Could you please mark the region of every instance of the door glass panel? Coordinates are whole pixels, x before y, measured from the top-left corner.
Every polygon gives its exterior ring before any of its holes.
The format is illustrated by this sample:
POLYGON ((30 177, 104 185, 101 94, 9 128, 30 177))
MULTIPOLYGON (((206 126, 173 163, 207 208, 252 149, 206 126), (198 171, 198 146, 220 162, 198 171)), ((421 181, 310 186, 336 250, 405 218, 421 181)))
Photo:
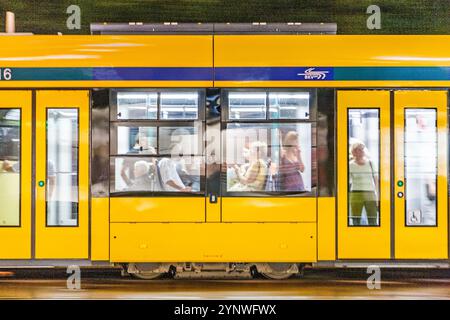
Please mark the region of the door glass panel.
POLYGON ((157 119, 157 92, 151 93, 127 92, 119 92, 117 95, 117 119, 157 119))
POLYGON ((348 222, 349 226, 379 226, 380 215, 379 204, 379 174, 380 144, 379 109, 348 109, 348 222))
POLYGON ((406 226, 436 226, 436 194, 437 186, 436 182, 437 174, 437 136, 436 117, 437 113, 435 109, 421 109, 405 108, 405 136, 404 140, 405 182, 406 220, 406 226))
POLYGON ((198 92, 162 92, 161 95, 160 118, 168 120, 175 120, 198 119, 198 104, 199 96, 198 92))
POLYGON ((47 204, 47 226, 76 226, 78 223, 78 156, 79 146, 78 121, 79 117, 78 113, 78 109, 55 108, 53 109, 47 109, 47 188, 46 196, 47 204))
POLYGON ((266 119, 266 92, 230 92, 228 96, 229 114, 229 119, 235 120, 244 119, 266 119))
POLYGON ((0 215, 0 226, 20 226, 20 145, 21 135, 20 131, 21 127, 21 109, 0 109, 0 202, 1 206, 0 215))
POLYGON ((269 101, 270 119, 309 119, 309 108, 310 96, 309 92, 287 92, 283 93, 277 92, 270 92, 269 95, 269 101))

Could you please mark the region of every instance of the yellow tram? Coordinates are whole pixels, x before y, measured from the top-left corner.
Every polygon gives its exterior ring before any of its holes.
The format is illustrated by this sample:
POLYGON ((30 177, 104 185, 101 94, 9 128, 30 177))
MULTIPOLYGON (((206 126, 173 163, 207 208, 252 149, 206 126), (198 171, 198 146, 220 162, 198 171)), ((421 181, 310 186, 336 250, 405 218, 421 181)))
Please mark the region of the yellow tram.
POLYGON ((163 26, 138 25, 150 34, 129 34, 117 30, 125 25, 94 25, 102 34, 79 36, 44 35, 4 36, 0 38, 0 258, 0 267, 77 265, 84 266, 120 265, 138 277, 153 278, 166 273, 221 271, 243 273, 251 270, 279 279, 295 274, 305 265, 335 267, 367 265, 449 267, 448 154, 448 94, 450 86, 450 36, 342 35, 304 34, 291 25, 255 32, 242 32, 231 25, 163 26))

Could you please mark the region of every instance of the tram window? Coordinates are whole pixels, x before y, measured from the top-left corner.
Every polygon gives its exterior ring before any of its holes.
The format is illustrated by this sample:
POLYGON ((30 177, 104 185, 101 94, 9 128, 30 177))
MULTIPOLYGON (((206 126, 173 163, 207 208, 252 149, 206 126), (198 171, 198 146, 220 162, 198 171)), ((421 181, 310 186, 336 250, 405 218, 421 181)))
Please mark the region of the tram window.
POLYGON ((200 143, 199 139, 198 128, 196 127, 181 126, 175 127, 164 127, 159 127, 159 140, 160 154, 168 154, 177 155, 181 154, 186 155, 194 155, 199 154, 200 150, 200 143))
POLYGON ((349 202, 348 212, 349 226, 379 226, 380 217, 379 204, 379 165, 380 139, 379 116, 379 109, 348 109, 348 204, 349 202))
POLYGON ((309 119, 309 114, 310 92, 269 92, 269 114, 271 119, 309 119))
POLYGON ((406 226, 435 226, 436 222, 437 160, 437 144, 436 109, 425 109, 405 108, 405 115, 404 159, 405 171, 405 190, 406 212, 406 226))
POLYGON ((235 120, 244 119, 252 120, 253 119, 266 119, 266 111, 267 107, 266 102, 266 92, 230 92, 228 95, 229 119, 235 120))
POLYGON ((76 226, 78 223, 78 150, 79 146, 78 119, 78 109, 59 108, 49 109, 47 111, 47 198, 47 226, 76 226))
POLYGON ((21 126, 21 109, 0 109, 0 201, 2 208, 0 211, 0 226, 20 226, 20 146, 21 136, 20 132, 21 126))
POLYGON ((132 119, 157 119, 157 93, 155 92, 148 93, 142 92, 117 92, 117 119, 121 120, 132 119))
POLYGON ((196 119, 198 118, 199 96, 198 92, 161 92, 160 113, 160 119, 169 120, 177 120, 196 119))
POLYGON ((228 123, 226 133, 226 160, 227 192, 292 192, 299 193, 312 191, 312 177, 315 149, 312 145, 312 123, 278 123, 262 124, 228 123))
POLYGON ((155 154, 157 146, 157 127, 133 126, 117 126, 117 154, 155 154))
POLYGON ((111 192, 115 193, 120 192, 173 192, 198 193, 202 191, 202 187, 201 182, 204 178, 205 167, 202 156, 156 156, 154 157, 115 157, 111 159, 112 172, 114 176, 112 179, 111 192))

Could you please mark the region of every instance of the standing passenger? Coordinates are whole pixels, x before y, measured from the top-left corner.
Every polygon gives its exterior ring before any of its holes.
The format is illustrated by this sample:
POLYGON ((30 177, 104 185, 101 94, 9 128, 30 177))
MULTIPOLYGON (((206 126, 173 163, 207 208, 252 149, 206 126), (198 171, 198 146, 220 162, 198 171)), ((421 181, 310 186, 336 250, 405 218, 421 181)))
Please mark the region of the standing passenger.
POLYGON ((283 142, 283 152, 281 158, 279 169, 279 185, 280 191, 295 191, 304 192, 305 188, 303 179, 302 174, 304 172, 305 168, 301 155, 301 150, 299 144, 298 132, 293 131, 289 131, 286 135, 283 142))
POLYGON ((350 218, 354 225, 361 225, 361 217, 363 208, 365 209, 369 226, 370 225, 377 225, 378 214, 377 201, 377 193, 376 195, 378 177, 377 176, 372 161, 366 157, 365 146, 363 142, 356 142, 351 145, 350 151, 353 157, 349 163, 349 173, 350 185, 349 200, 351 212, 350 218))

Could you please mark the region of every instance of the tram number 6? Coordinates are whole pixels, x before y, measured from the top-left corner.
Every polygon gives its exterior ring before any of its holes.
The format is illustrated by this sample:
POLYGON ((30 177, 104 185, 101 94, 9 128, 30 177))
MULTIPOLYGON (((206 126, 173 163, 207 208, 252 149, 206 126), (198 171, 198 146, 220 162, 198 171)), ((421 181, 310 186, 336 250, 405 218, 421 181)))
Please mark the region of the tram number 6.
POLYGON ((10 68, 6 68, 2 69, 0 67, 0 80, 11 80, 12 78, 12 70, 10 68))

